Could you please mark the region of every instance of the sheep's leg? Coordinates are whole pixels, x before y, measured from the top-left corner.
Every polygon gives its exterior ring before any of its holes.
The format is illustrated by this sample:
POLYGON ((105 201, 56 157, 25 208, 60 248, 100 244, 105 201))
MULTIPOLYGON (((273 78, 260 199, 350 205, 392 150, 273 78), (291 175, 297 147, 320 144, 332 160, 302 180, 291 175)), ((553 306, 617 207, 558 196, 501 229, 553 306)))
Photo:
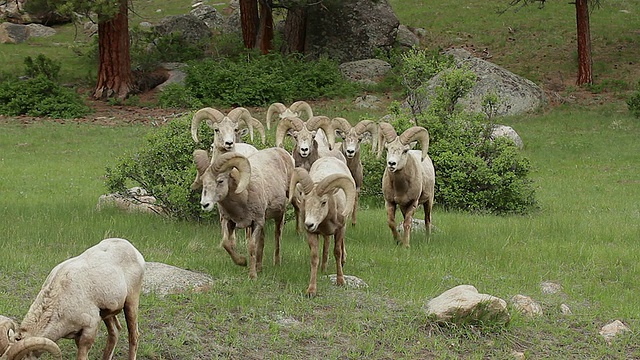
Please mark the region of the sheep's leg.
POLYGON ((262 268, 263 254, 264 250, 264 237, 265 239, 264 231, 260 230, 258 234, 257 233, 256 254, 256 270, 257 272, 261 272, 262 268))
MULTIPOLYGON (((80 335, 75 338, 75 342, 78 350, 77 355, 77 360, 88 360, 88 354, 90 349, 94 343, 95 339, 97 335, 97 326, 89 328, 83 328, 80 335)), ((98 325, 99 323, 95 324, 98 325)))
POLYGON ((388 225, 392 232, 394 240, 398 243, 399 235, 399 234, 396 228, 395 214, 396 210, 396 204, 391 202, 386 201, 387 219, 387 221, 388 225))
POLYGON ((310 278, 308 287, 305 293, 309 296, 315 296, 317 291, 317 275, 319 259, 318 256, 318 234, 307 233, 307 239, 310 250, 310 278))
POLYGON ((280 265, 281 261, 280 248, 282 233, 284 227, 285 221, 285 213, 283 212, 280 216, 276 217, 275 222, 275 245, 273 261, 273 265, 280 265))
POLYGON ((321 265, 321 272, 325 273, 326 271, 327 264, 328 260, 328 256, 331 238, 328 236, 324 235, 323 238, 324 239, 323 244, 323 249, 321 265))
POLYGON ((428 236, 431 232, 431 213, 433 204, 433 200, 429 200, 423 204, 423 207, 425 215, 425 228, 428 236))
POLYGON ((304 222, 303 215, 299 208, 300 207, 294 206, 294 210, 296 221, 296 233, 301 235, 304 231, 302 225, 304 222))
POLYGON ((105 347, 103 353, 102 360, 111 360, 114 354, 114 351, 117 343, 119 332, 121 327, 116 316, 115 315, 109 316, 103 319, 108 333, 105 347))
POLYGON ((351 222, 352 226, 355 226, 357 221, 357 212, 359 200, 360 191, 359 187, 357 190, 356 188, 356 193, 354 205, 351 216, 351 222))
POLYGON ((251 224, 253 228, 252 231, 252 236, 247 239, 247 246, 249 257, 249 279, 257 279, 257 248, 260 241, 259 239, 261 230, 255 222, 251 224))
POLYGON ((225 220, 226 225, 223 231, 223 242, 222 246, 228 253, 231 257, 234 263, 241 266, 247 266, 247 261, 246 257, 242 257, 237 254, 235 250, 236 246, 235 241, 235 231, 236 225, 233 221, 225 220))
POLYGON ((137 352, 139 335, 138 326, 138 320, 139 296, 130 296, 130 298, 125 302, 124 309, 125 320, 127 325, 128 334, 129 350, 129 355, 128 360, 136 360, 136 356, 137 352))
POLYGON ((336 262, 336 285, 341 286, 345 285, 342 260, 343 260, 344 238, 345 230, 344 226, 337 229, 334 235, 334 255, 336 262))
POLYGON ((404 230, 402 241, 403 246, 407 248, 410 246, 410 237, 412 224, 412 220, 416 210, 417 210, 417 200, 406 206, 402 206, 401 211, 404 217, 403 224, 403 232, 404 230))

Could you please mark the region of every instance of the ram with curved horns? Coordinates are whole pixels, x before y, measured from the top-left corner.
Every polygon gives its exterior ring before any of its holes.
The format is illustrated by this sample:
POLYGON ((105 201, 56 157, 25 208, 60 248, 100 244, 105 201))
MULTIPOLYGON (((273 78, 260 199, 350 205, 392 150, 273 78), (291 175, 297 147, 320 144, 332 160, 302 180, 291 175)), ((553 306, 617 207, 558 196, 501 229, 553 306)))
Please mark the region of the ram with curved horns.
POLYGON ((370 138, 372 142, 371 151, 374 152, 376 151, 378 137, 378 125, 374 122, 370 120, 363 120, 352 126, 345 118, 337 117, 332 119, 332 126, 335 130, 337 136, 343 140, 339 147, 346 160, 347 165, 354 179, 356 187, 356 200, 351 218, 352 225, 355 225, 357 221, 357 210, 361 188, 363 183, 364 176, 364 172, 360 154, 360 144, 366 138, 370 138))
POLYGON ((292 151, 292 155, 295 161, 296 167, 302 167, 309 171, 312 164, 320 157, 324 155, 328 155, 335 143, 335 138, 333 130, 331 126, 331 119, 325 116, 314 116, 305 122, 296 117, 292 118, 287 117, 281 120, 276 129, 276 147, 283 147, 284 140, 287 135, 292 137, 295 142, 295 146, 292 151))
POLYGON ((102 359, 108 360, 112 359, 121 326, 116 316, 119 312, 124 311, 129 341, 128 360, 135 360, 138 346, 138 308, 145 268, 144 258, 136 248, 127 240, 119 238, 109 238, 86 250, 82 254, 64 261, 53 268, 19 327, 10 319, 0 316, 0 355, 6 360, 34 359, 48 352, 61 359, 61 352, 56 342, 62 338, 70 338, 75 340, 78 360, 88 360, 89 351, 96 339, 100 322, 105 322, 108 334, 102 359))
MULTIPOLYGON (((382 190, 387 213, 387 222, 395 240, 409 248, 412 220, 418 206, 422 205, 425 213, 425 225, 428 234, 430 230, 432 209, 434 201, 435 177, 435 171, 432 161, 428 155, 429 137, 428 131, 424 127, 414 126, 406 130, 399 137, 392 125, 382 122, 379 126, 379 143, 383 144, 387 151, 386 164, 382 182, 382 190), (404 217, 403 226, 403 235, 401 239, 396 227, 395 216, 397 206, 399 207, 404 217), (410 150, 414 141, 420 142, 421 150, 410 150)), ((382 151, 382 145, 378 151, 379 156, 382 151)))
POLYGON ((288 187, 293 171, 293 159, 286 150, 279 148, 268 148, 246 157, 236 152, 225 153, 210 161, 206 150, 195 150, 193 156, 203 186, 200 205, 204 211, 211 211, 217 202, 221 217, 226 220, 223 225, 223 248, 228 252, 236 265, 247 266, 247 259, 238 255, 235 248, 235 228, 250 228, 251 234, 247 239, 249 259, 249 278, 255 279, 262 266, 262 258, 264 246, 264 227, 267 219, 273 219, 275 223, 275 239, 274 264, 280 264, 280 243, 288 199, 288 187))
MULTIPOLYGON (((265 132, 264 127, 260 121, 252 117, 250 113, 246 108, 238 107, 230 111, 226 116, 217 109, 207 107, 199 110, 193 115, 191 125, 191 132, 192 138, 197 144, 199 141, 198 134, 198 130, 203 120, 214 131, 214 138, 210 148, 210 156, 214 158, 221 154, 232 151, 238 152, 246 156, 248 156, 258 151, 253 145, 241 142, 242 137, 248 133, 252 142, 254 138, 254 127, 260 133, 262 144, 265 140, 265 132)), ((202 183, 197 175, 191 186, 192 190, 200 190, 202 183)))
POLYGON ((306 293, 310 296, 314 296, 317 291, 317 275, 319 260, 318 253, 319 235, 324 236, 322 271, 326 269, 327 256, 330 236, 334 237, 334 255, 336 262, 336 285, 345 285, 343 269, 345 259, 344 246, 346 226, 346 219, 352 211, 356 196, 355 183, 345 163, 333 157, 323 157, 315 162, 309 171, 299 167, 294 170, 289 191, 290 194, 299 193, 300 208, 306 229, 311 261, 310 272, 310 280, 306 293))
POLYGON ((306 114, 307 120, 313 117, 313 112, 310 106, 307 102, 303 101, 296 101, 288 107, 281 103, 277 102, 270 105, 267 111, 266 117, 266 121, 267 129, 271 129, 271 123, 274 118, 274 115, 277 114, 279 120, 281 120, 288 117, 293 118, 301 118, 302 113, 306 114))

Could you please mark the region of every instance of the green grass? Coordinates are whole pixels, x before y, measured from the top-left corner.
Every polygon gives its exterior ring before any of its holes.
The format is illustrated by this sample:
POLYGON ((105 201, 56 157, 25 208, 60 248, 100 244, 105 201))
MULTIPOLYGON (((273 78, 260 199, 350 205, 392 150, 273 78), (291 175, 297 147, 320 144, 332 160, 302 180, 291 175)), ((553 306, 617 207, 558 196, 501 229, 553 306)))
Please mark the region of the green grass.
MULTIPOLYGON (((381 206, 361 210, 357 227, 347 229, 347 274, 359 276, 369 284, 367 291, 337 288, 321 277, 316 299, 304 297, 309 271, 308 245, 288 223, 283 241, 283 265, 272 266, 272 225, 267 231, 264 269, 256 282, 247 279, 247 269, 233 265, 227 254, 219 247, 219 230, 215 225, 178 222, 147 215, 128 215, 113 209, 96 211, 97 197, 104 192, 104 167, 113 165, 118 157, 141 144, 140 136, 153 129, 142 126, 101 126, 44 122, 25 125, 9 120, 1 125, 0 154, 2 196, 0 278, 0 313, 20 320, 51 268, 64 259, 76 255, 108 235, 129 238, 150 261, 157 261, 210 274, 216 281, 209 292, 165 297, 142 296, 140 359, 201 358, 363 358, 509 358, 511 350, 525 351, 527 358, 624 359, 640 357, 635 331, 607 345, 596 334, 601 326, 617 318, 637 330, 639 254, 636 250, 640 223, 640 171, 634 164, 640 163, 639 123, 627 115, 606 107, 587 110, 566 107, 546 114, 511 119, 507 121, 520 133, 533 166, 541 210, 531 215, 502 217, 435 211, 434 220, 437 230, 428 241, 421 232, 414 233, 410 250, 394 245, 381 206), (441 328, 428 322, 421 308, 427 300, 458 284, 472 284, 481 291, 509 300, 514 294, 527 294, 542 303, 545 316, 531 320, 514 312, 511 326, 493 333, 477 328, 441 328), (542 295, 539 283, 552 280, 563 285, 563 294, 542 295), (292 327, 277 325, 278 318, 293 318, 301 323, 292 327), (562 317, 558 306, 568 303, 575 315, 562 317)), ((74 352, 73 342, 60 341, 66 354, 74 352)), ((329 273, 336 271, 330 256, 329 273)))

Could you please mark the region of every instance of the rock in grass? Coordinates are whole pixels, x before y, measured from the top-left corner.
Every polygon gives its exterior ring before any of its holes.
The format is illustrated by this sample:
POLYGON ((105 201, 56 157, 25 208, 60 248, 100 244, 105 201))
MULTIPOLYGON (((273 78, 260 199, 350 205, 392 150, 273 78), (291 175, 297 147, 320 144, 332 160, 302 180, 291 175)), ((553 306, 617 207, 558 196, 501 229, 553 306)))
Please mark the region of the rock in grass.
POLYGON ((428 318, 439 323, 452 323, 460 325, 507 325, 510 320, 510 315, 508 311, 506 301, 497 297, 491 295, 479 293, 477 289, 471 285, 459 285, 428 301, 426 305, 426 313, 428 318))

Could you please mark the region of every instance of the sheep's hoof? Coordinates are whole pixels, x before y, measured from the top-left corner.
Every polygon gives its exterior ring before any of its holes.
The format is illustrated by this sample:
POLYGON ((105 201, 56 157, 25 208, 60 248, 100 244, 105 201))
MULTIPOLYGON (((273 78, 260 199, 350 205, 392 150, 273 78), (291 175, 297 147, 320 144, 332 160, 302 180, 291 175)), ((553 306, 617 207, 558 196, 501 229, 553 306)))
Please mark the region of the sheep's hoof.
POLYGON ((306 296, 309 298, 313 298, 317 295, 316 292, 317 292, 315 288, 313 288, 309 287, 306 291, 306 296))

